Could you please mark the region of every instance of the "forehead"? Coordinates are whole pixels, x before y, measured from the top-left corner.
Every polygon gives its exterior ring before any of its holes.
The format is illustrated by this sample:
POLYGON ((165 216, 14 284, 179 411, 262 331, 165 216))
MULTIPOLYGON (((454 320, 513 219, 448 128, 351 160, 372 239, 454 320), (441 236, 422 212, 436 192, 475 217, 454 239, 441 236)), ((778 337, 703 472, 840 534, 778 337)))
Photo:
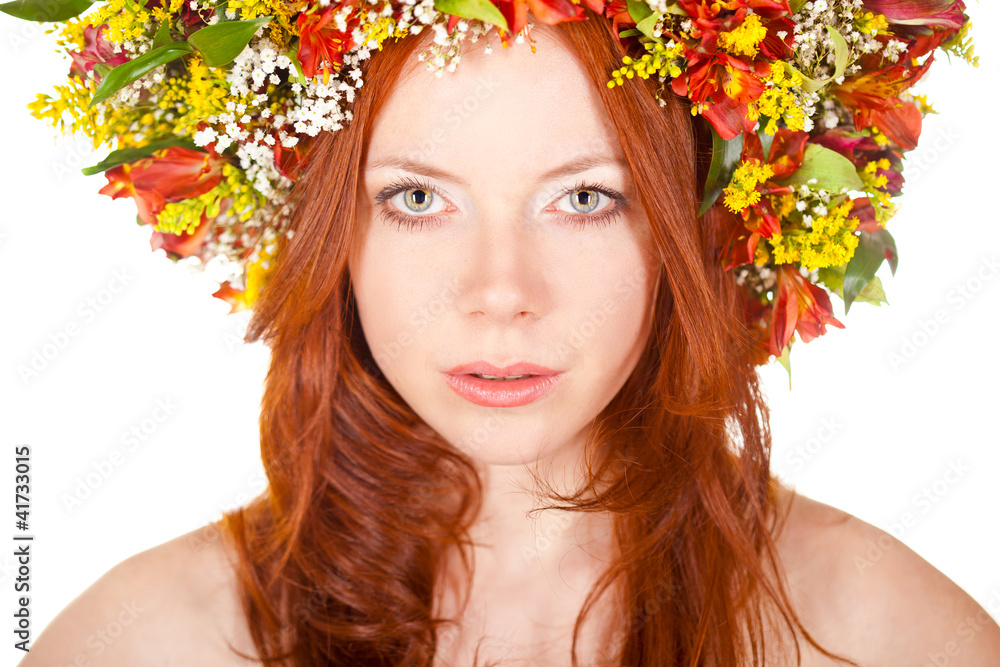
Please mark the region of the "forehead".
POLYGON ((488 55, 482 47, 483 42, 462 42, 462 57, 455 70, 437 77, 415 58, 419 47, 374 123, 365 168, 402 158, 416 162, 448 165, 448 171, 474 169, 510 169, 524 176, 540 175, 558 164, 597 153, 620 160, 621 151, 596 87, 571 52, 553 33, 534 30, 535 53, 527 43, 513 43, 505 49, 492 39, 493 51, 488 55))

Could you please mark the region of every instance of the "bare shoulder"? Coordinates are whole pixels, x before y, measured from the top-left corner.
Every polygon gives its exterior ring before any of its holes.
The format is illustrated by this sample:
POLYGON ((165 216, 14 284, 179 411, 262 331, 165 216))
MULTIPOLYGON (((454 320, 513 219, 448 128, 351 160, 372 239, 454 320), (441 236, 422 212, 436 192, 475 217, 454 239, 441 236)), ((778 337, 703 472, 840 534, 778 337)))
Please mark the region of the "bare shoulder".
MULTIPOLYGON (((970 595, 902 542, 886 532, 846 512, 783 487, 778 492, 779 509, 784 508, 787 518, 779 533, 776 542, 795 608, 807 630, 827 650, 853 659, 863 666, 894 664, 907 665, 946 664, 950 667, 990 667, 1000 664, 1000 626, 970 595)), ((811 657, 804 665, 836 665, 803 642, 803 652, 811 657)))
POLYGON ((35 640, 19 667, 50 667, 54 665, 87 665, 93 667, 142 667, 147 665, 224 666, 242 666, 257 664, 241 658, 228 648, 227 643, 247 654, 254 655, 237 593, 235 574, 223 536, 212 523, 125 559, 109 570, 69 604, 35 640))

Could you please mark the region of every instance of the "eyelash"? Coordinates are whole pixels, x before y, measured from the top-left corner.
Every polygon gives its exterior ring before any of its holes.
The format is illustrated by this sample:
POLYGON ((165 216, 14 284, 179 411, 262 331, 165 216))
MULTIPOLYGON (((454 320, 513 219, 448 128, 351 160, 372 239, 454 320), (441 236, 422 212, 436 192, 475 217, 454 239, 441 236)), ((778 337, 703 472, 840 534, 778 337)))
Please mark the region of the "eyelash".
MULTIPOLYGON (((394 222, 398 225, 406 225, 408 229, 421 229, 426 224, 434 227, 443 220, 444 215, 426 216, 411 216, 389 208, 386 203, 396 195, 409 189, 421 189, 442 197, 437 190, 424 181, 411 177, 405 177, 386 187, 375 198, 376 205, 382 209, 378 216, 388 223, 394 222)), ((600 227, 609 225, 629 207, 625 197, 615 190, 580 180, 574 187, 562 191, 558 196, 557 201, 567 194, 581 190, 595 191, 612 199, 616 204, 594 215, 563 215, 562 220, 580 229, 591 225, 600 227)))

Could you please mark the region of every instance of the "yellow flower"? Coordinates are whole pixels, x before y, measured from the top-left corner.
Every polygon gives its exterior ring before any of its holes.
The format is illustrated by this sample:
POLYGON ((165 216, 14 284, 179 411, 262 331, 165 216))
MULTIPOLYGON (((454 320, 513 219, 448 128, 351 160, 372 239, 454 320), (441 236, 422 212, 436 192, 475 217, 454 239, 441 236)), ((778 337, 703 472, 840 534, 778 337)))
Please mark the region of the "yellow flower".
POLYGON ((846 199, 825 214, 815 217, 809 229, 793 229, 783 233, 774 233, 768 241, 772 245, 775 264, 782 264, 798 262, 807 270, 842 265, 850 261, 860 240, 853 234, 859 223, 858 217, 848 217, 853 207, 851 199, 846 199))
POLYGON ((719 47, 734 55, 744 55, 752 57, 757 55, 760 42, 767 36, 767 30, 762 25, 759 18, 756 14, 749 14, 741 25, 732 31, 720 33, 718 39, 719 47))
POLYGON ((246 289, 243 295, 243 302, 247 308, 252 308, 259 296, 261 290, 266 284, 272 270, 277 250, 275 245, 260 248, 258 260, 247 265, 246 274, 246 289))
POLYGON ((748 104, 748 117, 755 121, 761 116, 768 117, 768 122, 764 129, 766 133, 773 135, 778 131, 778 120, 783 120, 788 129, 801 132, 805 127, 805 112, 790 89, 801 85, 803 81, 801 74, 797 70, 786 71, 784 63, 778 61, 770 62, 771 74, 765 81, 768 85, 758 99, 748 104))
POLYGON ((854 15, 854 26, 861 32, 873 36, 887 33, 889 27, 886 17, 880 14, 875 14, 871 12, 865 12, 854 15))
POLYGON ((761 165, 758 160, 752 158, 749 160, 741 162, 734 173, 729 186, 724 189, 724 203, 729 210, 735 213, 741 212, 748 207, 758 203, 761 197, 761 192, 757 189, 760 184, 765 182, 774 175, 773 170, 767 165, 761 165))
POLYGON ((612 79, 607 82, 607 87, 613 88, 617 85, 623 85, 625 78, 633 78, 637 73, 642 79, 647 79, 652 75, 676 77, 680 75, 682 71, 678 60, 683 55, 684 49, 683 45, 671 41, 669 44, 658 42, 644 42, 643 46, 648 52, 637 60, 625 55, 622 60, 626 66, 612 72, 612 79))

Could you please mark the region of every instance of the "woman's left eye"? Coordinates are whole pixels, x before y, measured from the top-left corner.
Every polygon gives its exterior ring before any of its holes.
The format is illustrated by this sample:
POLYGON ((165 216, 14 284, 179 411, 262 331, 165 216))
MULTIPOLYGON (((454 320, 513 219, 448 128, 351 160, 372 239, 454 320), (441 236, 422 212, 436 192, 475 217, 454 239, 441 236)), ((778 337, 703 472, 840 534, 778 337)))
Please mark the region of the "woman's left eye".
POLYGON ((622 196, 604 189, 591 186, 579 186, 567 192, 554 203, 547 207, 546 211, 559 211, 587 216, 605 211, 611 206, 622 206, 622 196))

